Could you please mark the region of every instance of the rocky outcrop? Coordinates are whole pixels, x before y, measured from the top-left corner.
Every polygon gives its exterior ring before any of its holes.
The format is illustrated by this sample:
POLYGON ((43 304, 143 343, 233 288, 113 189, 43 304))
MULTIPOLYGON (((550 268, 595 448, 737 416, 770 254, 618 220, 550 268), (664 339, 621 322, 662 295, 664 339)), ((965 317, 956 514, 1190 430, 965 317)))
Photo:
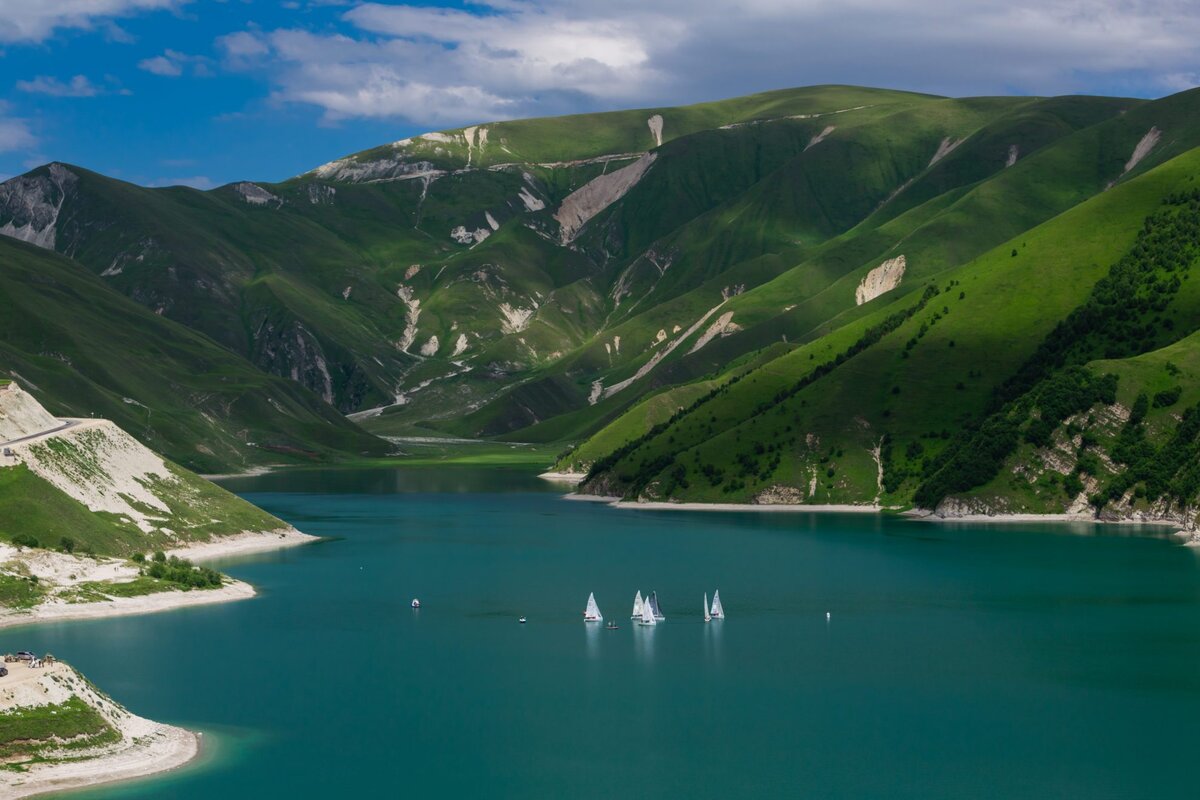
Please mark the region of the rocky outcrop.
POLYGON ((60 163, 52 163, 45 170, 16 177, 0 185, 0 234, 24 241, 44 249, 55 250, 57 234, 56 226, 63 203, 78 181, 78 177, 60 163))
POLYGON ((856 290, 855 296, 857 305, 861 305, 899 286, 906 268, 906 259, 903 254, 894 258, 886 260, 879 266, 873 269, 865 276, 856 290))
POLYGON ((567 244, 574 240, 586 223, 622 197, 641 180, 656 159, 656 153, 647 153, 625 167, 595 178, 566 197, 554 215, 561 228, 561 243, 567 244))
POLYGON ((282 207, 283 199, 252 182, 241 182, 234 185, 233 190, 248 204, 257 206, 282 207))
POLYGON ((47 431, 60 426, 60 421, 49 413, 30 395, 13 382, 0 386, 0 443, 47 431))
POLYGON ((800 505, 804 500, 804 494, 798 487, 777 484, 764 489, 751 499, 751 503, 757 505, 800 505))
POLYGON ((1135 168, 1153 149, 1160 142, 1163 132, 1156 127, 1152 127, 1139 141, 1129 159, 1124 166, 1122 174, 1126 174, 1135 168))

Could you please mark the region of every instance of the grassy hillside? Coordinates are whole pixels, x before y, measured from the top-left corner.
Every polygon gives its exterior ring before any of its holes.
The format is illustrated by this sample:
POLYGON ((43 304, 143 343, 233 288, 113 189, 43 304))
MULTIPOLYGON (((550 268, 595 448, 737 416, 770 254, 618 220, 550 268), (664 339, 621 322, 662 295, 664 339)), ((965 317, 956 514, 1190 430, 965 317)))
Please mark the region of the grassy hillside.
MULTIPOLYGON (((1086 422, 1127 416, 1138 395, 1158 399, 1158 412, 1144 422, 1148 437, 1187 457, 1187 358, 1200 322, 1200 297, 1192 297, 1190 271, 1198 253, 1193 194, 1200 155, 1193 151, 1119 185, 965 265, 921 283, 921 289, 804 345, 720 389, 667 423, 645 431, 594 466, 590 487, 599 491, 700 500, 742 500, 869 503, 873 501, 936 504, 951 496, 977 510, 1066 510, 1078 497, 1062 490, 1035 504, 1024 489, 1043 478, 1044 467, 1030 480, 1030 465, 1074 423, 1083 449, 1094 448, 1094 459, 1114 465, 1095 505, 1105 507, 1139 493, 1123 468, 1117 438, 1088 435, 1086 422), (1094 361, 1095 355, 1129 355, 1130 362, 1094 361), (1095 332, 1078 320, 1105 321, 1095 332)), ((1183 465, 1159 479, 1193 502, 1183 465)), ((1151 487, 1141 480, 1142 509, 1166 506, 1159 483, 1151 487)), ((1066 473, 1073 474, 1080 454, 1072 450, 1066 473)))
POLYGON ((385 452, 387 445, 362 431, 294 382, 269 376, 201 334, 165 319, 124 297, 65 258, 0 237, 0 372, 17 379, 55 415, 110 418, 149 446, 191 468, 207 472, 225 472, 256 464, 319 459, 341 455, 385 452))
MULTIPOLYGON (((1019 439, 1065 385, 1090 386, 1094 360, 1126 361, 1185 340, 1191 327, 1186 277, 1166 310, 1138 305, 1129 324, 1158 330, 1134 351, 1078 353, 1035 374, 1026 369, 1057 326, 1086 304, 1092 287, 1137 245, 1139 233, 1171 193, 1186 190, 1200 134, 1200 90, 1152 101, 1093 97, 950 97, 822 85, 693 106, 481 124, 414 137, 331 162, 281 184, 238 183, 208 191, 139 188, 67 165, 49 165, 0 186, 0 225, 66 256, 110 290, 225 347, 260 380, 304 387, 330 432, 334 408, 371 431, 389 435, 437 434, 571 447, 559 468, 593 469, 594 487, 626 494, 706 500, 764 499, 942 505, 984 492, 970 502, 1048 507, 1058 502, 992 484, 1039 454, 1019 443, 995 454, 993 472, 968 485, 960 462, 984 427, 1007 407, 1006 431, 1019 439)), ((351 449, 334 437, 306 446, 316 434, 288 425, 295 438, 276 449, 351 449)), ((177 456, 198 434, 190 430, 160 449, 177 456)), ((1114 392, 1127 411, 1132 382, 1131 372, 1114 392)), ((241 416, 265 427, 272 414, 255 408, 241 416)), ((1159 435, 1150 411, 1147 436, 1159 435)))

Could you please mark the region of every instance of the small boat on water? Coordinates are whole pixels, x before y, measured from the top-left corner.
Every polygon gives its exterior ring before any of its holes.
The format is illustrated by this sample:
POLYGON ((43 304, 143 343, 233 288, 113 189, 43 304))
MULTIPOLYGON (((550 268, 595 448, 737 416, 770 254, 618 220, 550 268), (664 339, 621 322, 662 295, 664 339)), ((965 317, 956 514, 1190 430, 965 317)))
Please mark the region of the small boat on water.
POLYGON ((719 590, 715 590, 710 611, 712 619, 721 620, 725 619, 725 615, 719 595, 719 590))
POLYGON ((594 598, 594 593, 590 593, 584 613, 584 621, 591 622, 602 621, 603 617, 594 598))
POLYGON ((704 593, 703 608, 703 618, 706 623, 711 621, 712 617, 710 613, 708 600, 707 593, 704 593))
POLYGON ((650 603, 648 601, 643 603, 641 615, 638 620, 637 624, 643 626, 653 626, 657 624, 657 622, 651 609, 650 603))
POLYGON ((656 622, 665 621, 665 617, 661 611, 658 601, 656 591, 652 591, 646 601, 646 603, 650 608, 652 615, 656 622))
POLYGON ((615 630, 620 627, 613 621, 609 621, 605 626, 607 630, 615 630))
POLYGON ((411 602, 411 607, 414 609, 419 609, 421 606, 419 599, 414 598, 411 602))
POLYGON ((637 620, 641 618, 644 604, 644 602, 639 589, 636 594, 631 615, 631 619, 637 620))

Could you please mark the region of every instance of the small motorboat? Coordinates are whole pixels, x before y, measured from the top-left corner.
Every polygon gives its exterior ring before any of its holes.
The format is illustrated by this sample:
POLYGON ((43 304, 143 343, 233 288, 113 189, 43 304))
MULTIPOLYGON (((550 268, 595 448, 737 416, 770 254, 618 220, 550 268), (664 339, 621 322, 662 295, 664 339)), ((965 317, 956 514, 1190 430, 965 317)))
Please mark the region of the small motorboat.
POLYGON ((607 630, 616 630, 619 626, 613 621, 609 621, 605 626, 607 630))
POLYGON ((527 618, 523 616, 521 616, 518 620, 519 624, 524 624, 527 622, 527 618))
POLYGON ((411 607, 414 609, 419 609, 421 606, 419 599, 414 598, 411 602, 411 607))

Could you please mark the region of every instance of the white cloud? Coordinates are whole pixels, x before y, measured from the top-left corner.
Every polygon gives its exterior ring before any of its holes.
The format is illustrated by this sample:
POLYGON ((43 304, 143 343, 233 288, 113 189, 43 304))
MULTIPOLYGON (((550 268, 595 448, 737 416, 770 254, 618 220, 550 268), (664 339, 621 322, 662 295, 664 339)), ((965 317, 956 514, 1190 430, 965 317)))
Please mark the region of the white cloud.
POLYGON ((37 142, 27 123, 24 119, 8 116, 9 106, 4 102, 0 100, 0 153, 29 150, 35 146, 37 142))
POLYGON ((38 76, 31 80, 21 80, 16 82, 16 88, 23 92, 48 95, 59 97, 92 97, 102 93, 103 89, 95 85, 84 75, 77 75, 65 82, 51 76, 38 76))
POLYGON ((162 76, 178 76, 182 74, 182 65, 164 55, 141 60, 138 64, 139 68, 145 71, 162 76))
POLYGON ((213 180, 206 176, 196 175, 196 176, 172 178, 162 178, 156 179, 148 183, 147 186, 154 187, 185 186, 203 190, 207 190, 212 188, 216 185, 213 180))
POLYGON ((166 49, 162 55, 144 59, 138 62, 138 67, 143 70, 159 76, 170 77, 179 77, 189 67, 195 75, 211 75, 210 60, 202 56, 190 55, 171 49, 166 49))
POLYGON ((110 23, 112 19, 146 11, 176 7, 189 0, 34 0, 0 0, 0 42, 41 42, 58 29, 91 29, 100 25, 110 23))
POLYGON ((651 4, 642 0, 494 0, 465 10, 367 3, 344 12, 342 32, 289 29, 240 31, 217 41, 227 68, 260 72, 269 77, 275 101, 316 105, 331 120, 359 117, 395 117, 426 124, 459 123, 506 117, 623 106, 677 103, 772 88, 820 83, 858 83, 954 94, 1074 92, 1136 80, 1147 91, 1162 91, 1192 82, 1200 66, 1195 43, 1200 37, 1200 9, 1188 0, 865 0, 657 0, 651 4))

